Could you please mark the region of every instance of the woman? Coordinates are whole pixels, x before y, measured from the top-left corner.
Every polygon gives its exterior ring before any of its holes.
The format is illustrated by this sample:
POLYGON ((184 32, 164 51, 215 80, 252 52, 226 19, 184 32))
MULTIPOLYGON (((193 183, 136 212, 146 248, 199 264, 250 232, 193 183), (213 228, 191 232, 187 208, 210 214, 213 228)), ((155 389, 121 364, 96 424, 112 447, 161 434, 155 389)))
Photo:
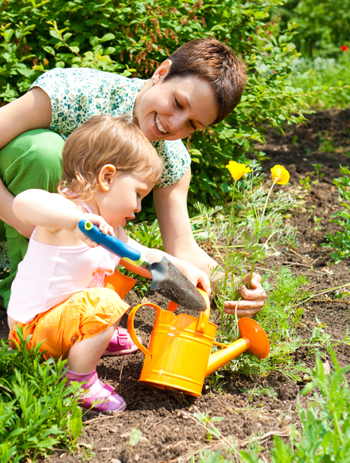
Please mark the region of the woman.
MULTIPOLYGON (((183 45, 157 69, 150 80, 130 79, 113 74, 85 68, 55 69, 44 74, 35 82, 27 94, 0 109, 0 230, 0 240, 7 242, 8 255, 11 265, 11 275, 0 283, 0 291, 6 306, 9 300, 11 283, 16 273, 18 264, 24 257, 33 228, 20 222, 12 212, 13 197, 28 188, 40 188, 54 192, 61 175, 61 156, 64 140, 77 127, 94 115, 105 114, 115 116, 125 113, 132 115, 135 123, 152 143, 163 160, 165 166, 161 181, 152 192, 165 250, 176 257, 181 258, 210 273, 210 267, 218 265, 197 244, 192 233, 187 210, 187 195, 191 176, 190 157, 181 140, 195 131, 223 120, 239 103, 245 84, 246 77, 244 64, 235 57, 227 46, 213 39, 198 39, 183 45)), ((260 276, 254 274, 251 291, 242 286, 241 295, 245 300, 239 301, 237 307, 239 316, 252 316, 260 310, 266 296, 260 284, 260 276)), ((233 313, 236 307, 236 301, 226 301, 225 308, 227 313, 233 313)))

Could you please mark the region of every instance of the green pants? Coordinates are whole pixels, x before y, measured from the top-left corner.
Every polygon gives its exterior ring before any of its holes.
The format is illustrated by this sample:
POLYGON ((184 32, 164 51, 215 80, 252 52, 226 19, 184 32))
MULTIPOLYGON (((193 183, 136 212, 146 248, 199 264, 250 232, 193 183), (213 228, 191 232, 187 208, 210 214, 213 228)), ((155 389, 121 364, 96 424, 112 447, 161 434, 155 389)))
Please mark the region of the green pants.
MULTIPOLYGON (((15 196, 24 191, 31 188, 42 189, 52 192, 56 191, 57 183, 61 180, 62 168, 62 152, 64 141, 59 135, 49 130, 37 129, 22 134, 0 150, 0 177, 9 191, 15 196)), ((8 255, 10 263, 10 275, 0 282, 0 293, 4 300, 5 307, 7 307, 10 296, 11 285, 17 271, 18 264, 23 260, 28 244, 28 239, 19 234, 16 230, 0 220, 0 241, 7 241, 8 255)))

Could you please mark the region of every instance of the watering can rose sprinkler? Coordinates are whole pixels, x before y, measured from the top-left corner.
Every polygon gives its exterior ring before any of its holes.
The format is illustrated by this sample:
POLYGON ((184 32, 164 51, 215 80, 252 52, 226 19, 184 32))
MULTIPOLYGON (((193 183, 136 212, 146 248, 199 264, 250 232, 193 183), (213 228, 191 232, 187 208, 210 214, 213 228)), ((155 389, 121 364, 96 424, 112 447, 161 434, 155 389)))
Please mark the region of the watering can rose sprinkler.
POLYGON ((125 259, 129 260, 135 265, 143 265, 151 272, 153 280, 151 288, 159 292, 171 300, 166 311, 151 303, 144 303, 132 308, 128 318, 128 331, 133 341, 145 355, 145 360, 139 381, 152 386, 163 389, 176 389, 193 396, 200 396, 205 377, 209 375, 228 362, 242 353, 247 351, 262 359, 267 357, 269 353, 269 341, 263 329, 255 322, 249 318, 241 318, 238 323, 241 338, 228 345, 215 342, 214 339, 217 326, 209 321, 210 311, 209 297, 206 292, 194 287, 184 275, 164 257, 160 263, 151 263, 137 250, 132 248, 117 238, 110 235, 105 235, 94 225, 90 222, 83 220, 79 222, 79 229, 94 241, 125 259), (156 316, 148 349, 143 346, 136 335, 134 328, 134 319, 137 311, 144 306, 148 306, 156 309, 156 316), (184 314, 174 315, 178 303, 200 313, 199 318, 184 314), (212 345, 222 346, 222 349, 211 354, 212 345))

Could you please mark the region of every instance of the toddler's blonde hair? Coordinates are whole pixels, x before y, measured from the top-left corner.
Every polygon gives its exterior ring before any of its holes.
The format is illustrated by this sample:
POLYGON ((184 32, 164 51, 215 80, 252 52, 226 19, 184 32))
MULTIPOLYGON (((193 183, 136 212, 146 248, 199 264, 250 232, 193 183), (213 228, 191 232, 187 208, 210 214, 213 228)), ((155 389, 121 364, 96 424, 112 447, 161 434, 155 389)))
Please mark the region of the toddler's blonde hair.
POLYGON ((72 193, 85 200, 91 199, 99 188, 98 175, 102 167, 107 164, 115 165, 117 171, 132 172, 146 177, 155 185, 160 179, 163 167, 163 163, 155 149, 137 126, 133 124, 128 116, 124 115, 117 117, 102 115, 92 117, 71 133, 64 145, 62 156, 62 166, 63 170, 62 179, 58 186, 58 192, 70 198, 72 193), (64 192, 66 187, 69 193, 64 192))

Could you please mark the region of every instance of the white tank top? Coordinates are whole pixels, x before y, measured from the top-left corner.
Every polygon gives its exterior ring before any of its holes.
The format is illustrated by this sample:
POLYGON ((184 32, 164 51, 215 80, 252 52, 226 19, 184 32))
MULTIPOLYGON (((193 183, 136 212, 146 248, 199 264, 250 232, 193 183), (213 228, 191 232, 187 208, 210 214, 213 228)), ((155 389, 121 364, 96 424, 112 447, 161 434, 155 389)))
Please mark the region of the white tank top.
POLYGON ((28 249, 23 261, 19 264, 17 274, 12 284, 11 293, 8 309, 8 315, 17 321, 24 323, 34 320, 35 316, 48 310, 63 302, 74 294, 88 288, 95 287, 104 287, 104 277, 113 273, 121 258, 99 246, 92 248, 85 244, 75 247, 54 246, 37 242, 32 237, 29 242, 28 249))

